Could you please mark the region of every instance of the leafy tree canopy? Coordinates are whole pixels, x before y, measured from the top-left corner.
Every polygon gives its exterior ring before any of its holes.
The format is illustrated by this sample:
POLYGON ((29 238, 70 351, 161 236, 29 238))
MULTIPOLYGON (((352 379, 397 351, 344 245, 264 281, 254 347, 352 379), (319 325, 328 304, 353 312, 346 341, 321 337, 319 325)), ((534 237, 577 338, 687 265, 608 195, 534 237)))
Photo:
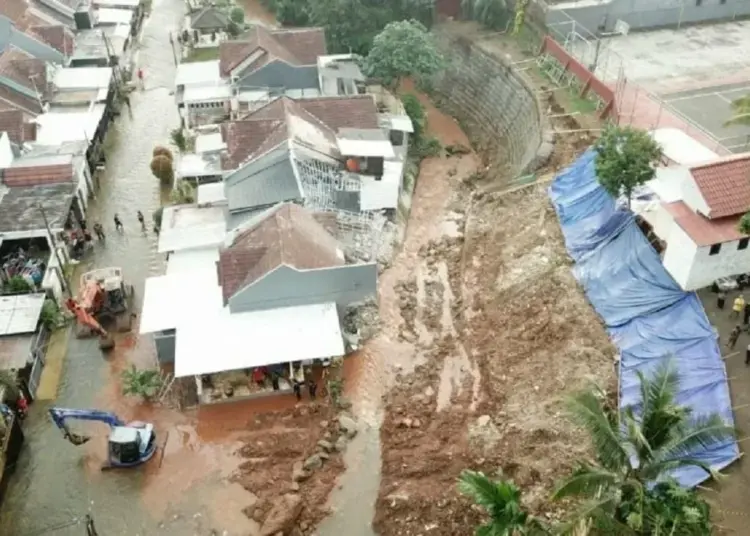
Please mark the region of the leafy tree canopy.
POLYGON ((440 71, 444 66, 445 60, 437 48, 434 39, 425 26, 414 20, 389 23, 375 38, 371 49, 365 60, 364 65, 367 75, 382 80, 387 86, 397 86, 400 80, 407 77, 426 78, 440 71))
POLYGON ((231 21, 232 21, 239 25, 243 25, 245 16, 243 9, 237 6, 231 9, 229 17, 231 21))
POLYGON ((611 195, 616 198, 623 195, 627 198, 629 206, 633 190, 653 178, 655 174, 655 165, 661 156, 661 149, 657 142, 645 131, 627 126, 623 127, 612 126, 606 129, 596 145, 598 153, 595 162, 598 179, 603 188, 611 195))
POLYGON ((750 211, 742 216, 739 222, 738 227, 739 232, 744 233, 742 234, 750 235, 750 211))

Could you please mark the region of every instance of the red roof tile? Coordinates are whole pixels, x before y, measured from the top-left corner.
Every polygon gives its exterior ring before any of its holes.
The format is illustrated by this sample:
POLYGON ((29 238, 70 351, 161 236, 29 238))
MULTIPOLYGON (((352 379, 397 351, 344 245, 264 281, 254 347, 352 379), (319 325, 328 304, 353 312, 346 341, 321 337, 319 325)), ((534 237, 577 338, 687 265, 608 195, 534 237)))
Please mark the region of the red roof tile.
POLYGON ((71 55, 73 51, 74 39, 75 37, 71 30, 62 25, 45 25, 41 26, 34 26, 29 29, 27 33, 36 37, 51 47, 57 50, 67 57, 71 55))
POLYGON ((2 171, 3 179, 3 183, 7 186, 12 187, 46 185, 70 182, 73 182, 73 169, 72 164, 58 164, 58 165, 15 167, 8 168, 2 171))
POLYGON ((334 132, 341 128, 379 129, 377 110, 374 98, 369 95, 357 95, 355 96, 341 96, 309 98, 297 100, 286 97, 280 97, 266 105, 245 115, 243 119, 283 119, 289 102, 313 115, 322 123, 334 132))
POLYGON ((222 168, 226 170, 235 169, 260 147, 272 132, 282 124, 277 120, 238 120, 226 122, 221 125, 222 137, 227 146, 226 152, 222 157, 222 168))
POLYGON ((249 68, 253 70, 258 69, 274 59, 279 59, 293 65, 313 65, 317 63, 317 56, 326 54, 325 37, 323 30, 318 28, 271 30, 256 26, 246 39, 233 41, 226 41, 220 44, 220 76, 227 76, 246 59, 258 50, 264 52, 249 68))
POLYGON ((19 144, 25 141, 24 130, 24 115, 22 111, 18 110, 5 110, 0 112, 0 133, 6 132, 11 142, 19 144))
POLYGON ((316 221, 315 216, 302 207, 291 203, 287 203, 268 210, 266 218, 235 238, 231 246, 221 251, 218 266, 219 281, 221 285, 225 302, 238 291, 252 284, 281 265, 285 265, 301 270, 317 269, 343 265, 345 261, 338 254, 339 243, 316 221))
POLYGON ((26 12, 27 6, 25 0, 2 0, 0 3, 0 14, 6 17, 16 24, 22 19, 26 12))
POLYGON ((32 98, 10 89, 0 84, 0 110, 21 110, 31 114, 36 114, 41 113, 42 109, 41 105, 38 100, 32 98))
POLYGON ((671 214, 675 221, 692 240, 697 246, 705 246, 738 240, 747 236, 738 231, 737 227, 740 215, 715 219, 709 219, 693 211, 682 201, 663 203, 662 206, 671 214))
POLYGON ((715 219, 745 213, 750 209, 750 153, 741 155, 733 155, 728 158, 689 168, 692 176, 709 208, 708 218, 715 219))

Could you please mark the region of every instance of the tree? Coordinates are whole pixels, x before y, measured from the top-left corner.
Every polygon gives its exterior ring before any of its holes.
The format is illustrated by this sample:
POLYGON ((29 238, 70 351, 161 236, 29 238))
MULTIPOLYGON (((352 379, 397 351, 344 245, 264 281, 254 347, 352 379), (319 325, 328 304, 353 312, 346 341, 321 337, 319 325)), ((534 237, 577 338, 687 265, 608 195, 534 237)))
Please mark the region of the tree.
POLYGON ((670 361, 659 365, 649 379, 639 372, 641 399, 639 416, 633 406, 620 411, 610 410, 603 403, 603 397, 593 389, 579 393, 569 400, 568 409, 572 421, 587 431, 595 452, 595 463, 580 462, 576 471, 559 486, 553 495, 554 500, 575 496, 587 499, 572 519, 573 525, 588 519, 598 530, 614 534, 656 534, 653 527, 661 526, 667 534, 706 534, 690 530, 705 521, 706 517, 689 515, 680 508, 657 507, 658 500, 669 497, 669 488, 650 488, 651 483, 667 480, 674 469, 691 466, 698 467, 715 477, 720 476, 708 464, 691 456, 697 447, 712 448, 734 437, 735 431, 716 414, 692 417, 690 409, 676 404, 678 376, 670 361))
POLYGON ((505 28, 510 18, 510 12, 505 0, 462 0, 461 5, 464 17, 470 19, 477 21, 487 28, 497 30, 505 28))
POLYGON ((162 385, 162 380, 159 371, 155 369, 137 369, 135 365, 131 365, 131 367, 122 372, 122 387, 124 395, 135 396, 139 396, 147 400, 156 395, 162 385))
POLYGON ((178 127, 170 132, 170 137, 173 144, 179 151, 184 153, 187 149, 187 139, 183 129, 178 127))
POLYGON ((236 37, 241 33, 241 29, 240 25, 233 21, 230 21, 227 27, 227 31, 231 37, 236 37))
POLYGON ((732 115, 728 121, 726 121, 725 126, 740 125, 750 125, 750 94, 739 98, 733 101, 730 106, 732 111, 732 115))
POLYGON ((366 75, 382 80, 387 86, 393 88, 397 87, 401 79, 408 77, 427 78, 441 70, 444 66, 444 58, 437 48, 434 39, 425 26, 414 20, 389 23, 375 38, 371 49, 364 63, 366 75))
POLYGON ((154 224, 155 229, 160 229, 161 227, 163 216, 163 211, 164 207, 160 207, 154 211, 152 215, 152 219, 154 224))
POLYGON ((464 469, 459 478, 458 487, 461 493, 472 498, 474 502, 485 510, 490 518, 487 523, 477 528, 476 536, 505 536, 543 534, 547 532, 540 521, 526 512, 521 503, 521 492, 512 481, 493 481, 482 473, 464 469))
POLYGON ((426 124, 426 114, 421 103, 414 94, 409 93, 401 96, 401 98, 404 109, 411 121, 414 129, 413 136, 415 142, 418 142, 422 138, 426 124))
POLYGON ((276 3, 275 10, 276 19, 284 26, 307 26, 310 22, 310 17, 307 5, 299 0, 280 0, 276 3))
POLYGON ((738 231, 743 234, 750 235, 750 212, 743 215, 738 224, 738 231))
POLYGON ((167 185, 172 184, 174 177, 173 161, 164 154, 160 154, 153 157, 150 166, 153 175, 159 179, 163 184, 167 185))
POLYGON ((244 25, 245 14, 242 8, 235 6, 230 12, 229 18, 233 22, 240 26, 244 25))
POLYGON ((655 165, 661 157, 661 148, 648 132, 628 126, 611 126, 604 130, 602 137, 596 143, 597 154, 595 162, 596 171, 599 182, 608 193, 615 198, 622 195, 626 196, 629 208, 633 190, 653 178, 655 174, 655 165))
POLYGON ((173 160, 173 153, 167 148, 163 146, 155 146, 152 152, 152 157, 163 156, 167 157, 171 160, 173 160))
POLYGON ((175 204, 190 204, 196 202, 196 192, 194 187, 186 180, 179 180, 173 189, 170 193, 170 201, 175 204))

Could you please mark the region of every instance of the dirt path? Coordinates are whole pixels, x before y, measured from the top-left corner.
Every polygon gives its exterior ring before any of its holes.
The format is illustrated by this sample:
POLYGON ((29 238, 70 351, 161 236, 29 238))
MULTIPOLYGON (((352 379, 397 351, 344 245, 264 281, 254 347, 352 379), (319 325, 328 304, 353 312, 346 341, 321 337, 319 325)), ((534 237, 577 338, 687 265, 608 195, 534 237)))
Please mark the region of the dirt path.
MULTIPOLYGON (((380 428, 384 417, 382 400, 396 375, 408 373, 425 360, 424 353, 432 347, 434 337, 429 326, 434 312, 450 317, 451 288, 443 284, 444 296, 434 296, 431 291, 437 282, 434 276, 427 278, 427 266, 420 259, 420 251, 430 242, 451 234, 455 227, 446 218, 456 185, 476 171, 477 162, 473 155, 449 158, 431 158, 423 161, 412 201, 412 209, 402 250, 379 279, 379 298, 382 327, 378 335, 367 343, 358 354, 348 358, 355 366, 347 385, 347 394, 353 403, 353 411, 361 423, 360 433, 351 443, 344 458, 347 468, 331 498, 332 515, 319 527, 319 533, 324 536, 345 534, 372 535, 371 523, 375 515, 375 505, 380 487, 381 449, 380 444, 380 428), (424 287, 405 298, 401 282, 410 278, 416 272, 425 274, 425 279, 417 278, 424 287), (414 332, 404 328, 403 308, 410 310, 414 332), (433 308, 433 298, 445 301, 445 307, 433 308)), ((427 99, 422 98, 428 114, 428 130, 445 145, 456 144, 469 145, 468 140, 454 119, 437 110, 427 99)), ((449 398, 455 376, 451 370, 446 373, 446 392, 449 398)))

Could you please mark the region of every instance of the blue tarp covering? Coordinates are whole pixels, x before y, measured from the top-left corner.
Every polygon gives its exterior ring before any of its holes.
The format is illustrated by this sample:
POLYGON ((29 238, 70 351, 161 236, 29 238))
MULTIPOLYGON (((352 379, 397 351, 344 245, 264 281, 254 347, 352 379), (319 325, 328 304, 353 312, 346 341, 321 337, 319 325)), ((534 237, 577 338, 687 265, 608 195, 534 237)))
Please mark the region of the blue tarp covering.
MULTIPOLYGON (((612 197, 597 183, 594 162, 595 152, 591 148, 570 167, 558 175, 548 191, 558 215, 568 251, 575 262, 574 274, 585 290, 588 299, 605 322, 611 338, 621 353, 619 386, 621 408, 639 404, 640 396, 637 370, 647 374, 661 360, 673 358, 680 377, 679 403, 692 408, 694 415, 717 413, 734 426, 727 376, 716 337, 696 293, 682 291, 664 268, 659 257, 638 227, 632 212, 618 207, 612 197)), ((703 450, 693 455, 719 470, 740 457, 736 441, 729 441, 708 451, 703 450)), ((709 476, 700 468, 685 468, 673 475, 684 487, 695 487, 709 476)))

